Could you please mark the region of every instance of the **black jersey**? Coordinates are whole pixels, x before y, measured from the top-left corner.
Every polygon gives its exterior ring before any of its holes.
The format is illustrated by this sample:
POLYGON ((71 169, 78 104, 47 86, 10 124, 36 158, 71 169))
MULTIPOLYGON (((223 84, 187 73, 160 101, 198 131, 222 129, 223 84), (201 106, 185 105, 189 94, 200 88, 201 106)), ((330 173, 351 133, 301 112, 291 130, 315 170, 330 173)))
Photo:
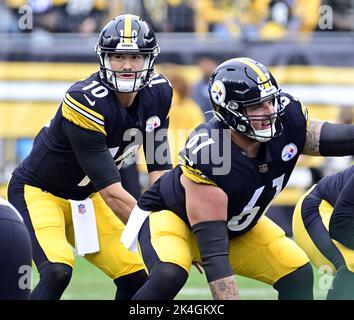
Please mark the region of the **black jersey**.
POLYGON ((318 199, 322 199, 327 201, 333 207, 334 207, 341 192, 346 186, 346 194, 348 194, 349 198, 352 199, 354 194, 354 179, 350 179, 354 177, 354 165, 345 170, 329 176, 322 178, 318 183, 315 188, 307 197, 315 197, 318 199), (350 185, 346 185, 349 183, 350 181, 350 185))
MULTIPOLYGON (((114 92, 106 88, 102 82, 98 73, 94 73, 89 78, 75 83, 66 93, 56 114, 48 126, 44 127, 35 138, 32 150, 28 157, 16 168, 13 174, 14 178, 23 182, 40 188, 62 198, 81 200, 87 197, 94 192, 120 180, 119 169, 123 163, 132 162, 140 145, 144 145, 145 154, 154 152, 165 140, 156 141, 155 137, 158 131, 168 127, 168 115, 172 98, 172 89, 168 80, 159 74, 155 74, 149 85, 139 91, 132 105, 128 108, 124 108, 117 99, 114 92), (145 141, 151 142, 148 146, 145 141)), ((147 162, 149 172, 156 170, 165 170, 171 168, 169 157, 159 163, 150 155, 147 162)))
POLYGON ((259 158, 250 158, 235 144, 231 142, 231 132, 221 121, 210 121, 199 126, 189 138, 182 156, 185 160, 184 163, 162 176, 159 181, 142 196, 138 203, 139 207, 145 210, 157 210, 168 209, 174 212, 188 223, 185 202, 185 193, 179 179, 182 173, 195 182, 215 185, 221 188, 228 196, 228 227, 230 239, 245 232, 254 226, 273 200, 286 185, 305 144, 308 121, 306 108, 297 100, 289 95, 283 93, 282 100, 286 107, 282 120, 283 130, 281 135, 269 141, 262 144, 259 158))

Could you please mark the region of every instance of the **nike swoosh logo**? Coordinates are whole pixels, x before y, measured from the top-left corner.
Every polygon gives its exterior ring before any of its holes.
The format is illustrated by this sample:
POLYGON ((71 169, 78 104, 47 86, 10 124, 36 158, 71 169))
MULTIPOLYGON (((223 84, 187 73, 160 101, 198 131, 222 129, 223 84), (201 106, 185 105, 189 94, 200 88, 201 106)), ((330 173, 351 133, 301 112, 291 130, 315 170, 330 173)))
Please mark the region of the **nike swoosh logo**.
POLYGON ((93 106, 95 105, 96 101, 94 101, 90 100, 84 93, 84 96, 90 105, 93 106))

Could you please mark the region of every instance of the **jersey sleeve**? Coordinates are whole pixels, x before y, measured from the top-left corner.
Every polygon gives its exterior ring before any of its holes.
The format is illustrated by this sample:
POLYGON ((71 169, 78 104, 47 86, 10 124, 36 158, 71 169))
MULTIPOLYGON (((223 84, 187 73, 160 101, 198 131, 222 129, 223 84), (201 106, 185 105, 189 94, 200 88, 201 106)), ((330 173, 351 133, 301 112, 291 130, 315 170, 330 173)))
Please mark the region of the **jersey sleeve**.
POLYGON ((147 165, 147 169, 149 173, 153 171, 160 171, 173 169, 172 168, 170 150, 168 140, 168 133, 169 119, 167 118, 161 125, 158 130, 148 133, 143 145, 147 165), (150 152, 153 151, 153 154, 150 152))
POLYGON ((84 129, 71 122, 64 120, 62 123, 62 128, 64 133, 68 139, 75 155, 80 165, 93 184, 96 190, 98 191, 114 183, 122 181, 119 172, 119 171, 109 151, 105 141, 105 137, 101 134, 92 130, 84 129))
POLYGON ((284 92, 281 98, 283 104, 285 104, 286 109, 286 113, 292 114, 291 115, 291 121, 300 128, 304 128, 307 130, 309 126, 310 122, 310 118, 309 114, 308 109, 305 104, 293 96, 289 94, 285 93, 284 92))
POLYGON ((80 91, 68 91, 65 95, 64 99, 62 103, 62 116, 66 119, 80 128, 89 130, 97 132, 105 136, 108 136, 105 127, 105 119, 99 107, 99 103, 88 93, 84 93, 80 91))
POLYGON ((180 152, 179 157, 181 168, 185 176, 194 182, 201 184, 216 185, 213 170, 214 172, 213 154, 217 145, 215 139, 210 135, 210 131, 200 126, 192 132, 187 141, 184 150, 180 152))
POLYGON ((282 135, 286 135, 291 140, 295 141, 300 155, 305 147, 307 136, 307 131, 309 127, 310 120, 307 108, 303 103, 296 98, 289 94, 283 93, 281 97, 282 104, 285 106, 285 114, 282 116, 281 121, 283 129, 282 135))
POLYGON ((302 112, 306 121, 306 129, 310 128, 309 127, 310 122, 310 118, 307 106, 302 102, 300 102, 301 106, 302 112))
MULTIPOLYGON (((148 172, 168 170, 172 169, 172 165, 168 137, 169 118, 168 115, 171 107, 173 94, 171 84, 167 78, 159 74, 155 74, 150 84, 150 85, 155 87, 155 92, 154 103, 157 103, 158 117, 161 123, 159 127, 152 131, 146 133, 146 139, 144 139, 144 150, 148 172)), ((153 121, 154 117, 150 120, 153 121)))
POLYGON ((317 189, 318 189, 320 193, 322 198, 329 202, 333 207, 336 203, 338 198, 344 191, 346 188, 348 194, 352 195, 354 191, 354 182, 353 178, 354 174, 354 166, 351 167, 332 175, 322 178, 317 185, 317 189))
POLYGON ((173 91, 172 86, 169 80, 164 76, 160 74, 155 73, 149 85, 154 89, 153 103, 156 104, 157 111, 161 119, 165 119, 168 118, 168 115, 171 108, 173 95, 173 91))

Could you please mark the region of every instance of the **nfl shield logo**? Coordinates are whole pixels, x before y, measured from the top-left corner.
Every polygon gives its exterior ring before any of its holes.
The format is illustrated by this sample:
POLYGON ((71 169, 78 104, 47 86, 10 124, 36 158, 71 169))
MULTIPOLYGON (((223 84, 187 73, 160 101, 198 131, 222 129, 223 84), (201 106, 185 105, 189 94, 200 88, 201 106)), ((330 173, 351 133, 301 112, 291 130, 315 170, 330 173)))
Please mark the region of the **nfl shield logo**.
POLYGON ((266 173, 268 171, 268 167, 267 164, 262 164, 258 166, 260 174, 261 173, 266 173))
POLYGON ((86 208, 84 204, 79 204, 78 206, 78 210, 79 214, 85 214, 86 212, 86 208))

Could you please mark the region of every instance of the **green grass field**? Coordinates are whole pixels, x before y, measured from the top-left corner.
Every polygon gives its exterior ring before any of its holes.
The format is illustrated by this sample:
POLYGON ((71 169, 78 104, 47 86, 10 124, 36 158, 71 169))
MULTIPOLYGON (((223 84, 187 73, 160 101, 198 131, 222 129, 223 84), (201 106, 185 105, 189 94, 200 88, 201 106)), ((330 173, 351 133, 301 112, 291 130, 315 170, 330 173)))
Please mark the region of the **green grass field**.
MULTIPOLYGON (((70 284, 62 298, 66 300, 114 300, 115 290, 114 282, 98 269, 82 258, 77 257, 72 279, 70 284)), ((277 299, 277 292, 270 286, 257 281, 238 276, 237 279, 240 290, 241 300, 273 300, 277 299)), ((176 299, 193 300, 211 300, 211 295, 204 275, 199 274, 194 267, 186 285, 178 295, 176 299)), ((318 289, 319 276, 316 268, 314 269, 315 283, 315 298, 321 300, 325 299, 326 291, 318 289)), ((38 274, 35 270, 33 273, 33 286, 38 282, 38 274)))

